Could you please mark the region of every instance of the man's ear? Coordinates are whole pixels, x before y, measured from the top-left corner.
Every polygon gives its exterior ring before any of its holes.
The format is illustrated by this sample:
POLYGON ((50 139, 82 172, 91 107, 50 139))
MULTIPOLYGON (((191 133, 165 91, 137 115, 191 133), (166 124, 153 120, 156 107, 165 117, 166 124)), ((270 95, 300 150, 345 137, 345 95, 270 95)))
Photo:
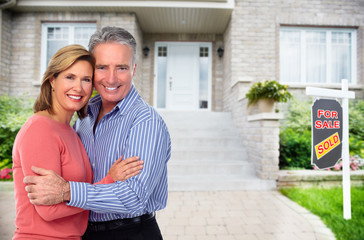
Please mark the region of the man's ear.
POLYGON ((132 78, 134 78, 136 71, 137 64, 134 64, 134 65, 132 73, 132 78))

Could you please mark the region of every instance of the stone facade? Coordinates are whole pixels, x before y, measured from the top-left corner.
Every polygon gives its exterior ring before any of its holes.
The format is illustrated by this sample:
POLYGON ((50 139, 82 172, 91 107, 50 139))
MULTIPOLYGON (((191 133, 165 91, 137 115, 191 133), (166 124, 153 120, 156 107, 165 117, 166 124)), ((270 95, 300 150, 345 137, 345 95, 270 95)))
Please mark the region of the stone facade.
POLYGON ((0 26, 0 93, 8 93, 9 91, 9 86, 10 80, 8 76, 9 76, 10 70, 10 66, 11 44, 11 18, 9 13, 5 11, 0 11, 0 18, 2 23, 0 26))

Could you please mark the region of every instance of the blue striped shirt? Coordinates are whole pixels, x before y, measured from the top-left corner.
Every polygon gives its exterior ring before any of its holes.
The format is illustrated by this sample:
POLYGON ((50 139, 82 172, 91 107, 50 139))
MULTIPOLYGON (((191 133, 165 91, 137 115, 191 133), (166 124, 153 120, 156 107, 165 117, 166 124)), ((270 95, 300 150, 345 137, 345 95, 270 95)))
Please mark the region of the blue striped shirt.
POLYGON ((113 163, 122 155, 126 158, 136 156, 144 161, 144 166, 140 174, 123 182, 117 181, 111 184, 99 184, 95 185, 79 182, 70 182, 71 190, 71 199, 68 205, 90 210, 89 221, 107 221, 138 216, 165 208, 168 194, 167 177, 167 162, 170 158, 171 148, 170 136, 165 123, 156 110, 144 102, 133 86, 128 95, 115 106, 113 110, 106 114, 97 125, 94 134, 93 129, 102 103, 100 95, 95 96, 89 103, 87 117, 77 121, 74 127, 87 151, 94 173, 94 182, 98 182, 106 176, 113 163))

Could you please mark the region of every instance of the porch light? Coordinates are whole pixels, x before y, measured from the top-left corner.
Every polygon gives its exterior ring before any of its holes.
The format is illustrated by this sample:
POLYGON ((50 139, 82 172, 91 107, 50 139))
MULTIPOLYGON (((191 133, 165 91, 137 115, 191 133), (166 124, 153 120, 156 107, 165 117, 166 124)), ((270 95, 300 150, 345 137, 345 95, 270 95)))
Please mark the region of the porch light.
POLYGON ((147 57, 150 50, 146 45, 142 50, 143 51, 143 55, 146 57, 147 57))
POLYGON ((218 55, 220 58, 223 57, 224 51, 225 50, 221 47, 220 46, 217 50, 218 55))

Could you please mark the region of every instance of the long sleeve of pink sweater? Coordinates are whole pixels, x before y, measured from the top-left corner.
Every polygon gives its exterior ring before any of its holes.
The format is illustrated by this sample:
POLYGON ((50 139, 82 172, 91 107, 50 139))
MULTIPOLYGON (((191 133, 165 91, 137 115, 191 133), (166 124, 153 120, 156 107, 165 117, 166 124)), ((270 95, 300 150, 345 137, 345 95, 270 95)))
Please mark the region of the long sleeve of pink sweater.
POLYGON ((24 125, 18 134, 14 143, 13 152, 13 170, 16 206, 16 224, 17 228, 13 239, 80 239, 84 232, 87 226, 88 216, 88 211, 68 206, 64 203, 51 206, 36 206, 31 204, 28 198, 23 181, 25 175, 35 175, 31 170, 31 165, 53 170, 65 179, 69 181, 87 182, 92 183, 92 171, 87 154, 79 138, 73 129, 68 124, 62 124, 44 116, 33 115, 24 125))

